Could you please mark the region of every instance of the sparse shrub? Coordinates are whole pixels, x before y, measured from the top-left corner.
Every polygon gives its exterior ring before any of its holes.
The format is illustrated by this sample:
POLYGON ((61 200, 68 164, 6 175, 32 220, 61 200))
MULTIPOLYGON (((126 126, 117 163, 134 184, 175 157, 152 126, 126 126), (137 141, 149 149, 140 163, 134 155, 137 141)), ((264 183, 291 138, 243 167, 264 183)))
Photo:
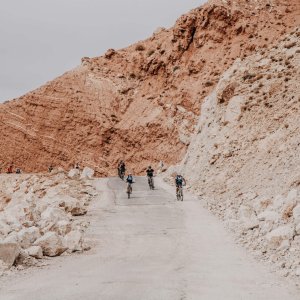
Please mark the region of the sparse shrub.
POLYGON ((145 46, 141 44, 137 44, 139 45, 136 45, 135 50, 138 51, 144 51, 145 50, 145 46))
POLYGON ((178 66, 174 66, 173 68, 173 72, 175 72, 181 68, 178 66))
POLYGON ((211 81, 207 81, 206 83, 205 81, 205 86, 208 87, 213 86, 214 83, 211 81))
POLYGON ((151 56, 156 52, 152 49, 151 49, 147 52, 147 56, 151 56))

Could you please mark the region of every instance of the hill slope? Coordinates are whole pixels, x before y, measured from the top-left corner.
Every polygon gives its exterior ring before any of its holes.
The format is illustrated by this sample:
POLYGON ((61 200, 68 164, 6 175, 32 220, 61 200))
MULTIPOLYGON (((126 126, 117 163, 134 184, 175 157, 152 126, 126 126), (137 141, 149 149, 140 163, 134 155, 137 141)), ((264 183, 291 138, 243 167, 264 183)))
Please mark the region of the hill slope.
POLYGON ((243 58, 276 42, 281 35, 292 30, 299 22, 300 4, 298 0, 284 1, 263 1, 253 4, 245 0, 236 2, 223 0, 211 2, 182 16, 171 29, 160 29, 147 40, 119 51, 109 50, 104 56, 96 58, 83 58, 80 66, 21 98, 0 105, 0 160, 4 166, 12 162, 26 171, 45 171, 50 163, 66 168, 75 162, 94 167, 101 175, 113 174, 116 163, 120 158, 124 158, 135 172, 141 172, 147 164, 157 162, 161 160, 168 164, 178 163, 184 155, 200 112, 200 105, 205 97, 213 90, 221 75, 238 58, 243 58))
POLYGON ((299 169, 300 159, 299 151, 300 141, 300 83, 300 26, 273 48, 261 51, 243 61, 237 60, 231 68, 224 73, 215 89, 205 100, 202 107, 202 114, 193 140, 181 165, 169 172, 179 171, 183 173, 192 188, 197 191, 208 208, 224 220, 233 231, 237 233, 238 239, 257 255, 272 262, 285 276, 292 275, 300 276, 299 258, 300 232, 300 173, 299 169))

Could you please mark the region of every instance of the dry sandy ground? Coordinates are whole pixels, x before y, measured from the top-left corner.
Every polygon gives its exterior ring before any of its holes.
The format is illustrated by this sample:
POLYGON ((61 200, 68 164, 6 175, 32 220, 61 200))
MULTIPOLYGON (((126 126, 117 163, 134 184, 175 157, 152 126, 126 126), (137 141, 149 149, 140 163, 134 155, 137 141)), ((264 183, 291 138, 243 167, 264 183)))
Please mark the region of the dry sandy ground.
POLYGON ((125 186, 119 179, 113 178, 102 180, 94 180, 100 193, 98 200, 91 204, 88 216, 91 222, 88 235, 95 246, 90 252, 76 256, 60 257, 50 261, 49 265, 40 269, 32 269, 0 280, 0 300, 21 300, 54 300, 58 299, 71 300, 83 299, 92 300, 126 300, 209 299, 252 300, 267 299, 300 299, 300 292, 259 264, 246 254, 244 250, 237 246, 218 220, 202 207, 195 197, 186 195, 184 202, 176 202, 174 198, 174 190, 162 182, 156 182, 157 187, 156 191, 149 191, 144 178, 137 178, 132 199, 128 200, 124 192, 125 186))

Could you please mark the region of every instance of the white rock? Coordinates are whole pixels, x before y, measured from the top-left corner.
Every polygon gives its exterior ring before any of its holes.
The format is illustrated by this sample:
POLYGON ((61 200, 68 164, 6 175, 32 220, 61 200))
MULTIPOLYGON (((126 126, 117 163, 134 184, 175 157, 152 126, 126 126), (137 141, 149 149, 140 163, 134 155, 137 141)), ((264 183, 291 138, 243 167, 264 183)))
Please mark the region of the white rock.
POLYGON ((261 234, 265 235, 266 234, 270 232, 274 227, 274 223, 272 222, 261 222, 263 223, 259 225, 261 226, 259 226, 261 234))
POLYGON ((296 231, 297 235, 300 235, 300 222, 297 226, 296 224, 296 231))
POLYGON ((245 219, 249 219, 254 215, 254 211, 253 208, 249 207, 250 206, 241 205, 239 209, 239 213, 240 219, 245 220, 245 219))
POLYGON ((57 256, 63 253, 66 249, 66 248, 63 244, 61 237, 59 236, 54 232, 48 232, 43 236, 35 241, 34 245, 36 246, 40 246, 43 250, 43 254, 46 256, 57 256))
POLYGON ((286 250, 290 248, 290 241, 288 240, 283 240, 277 250, 280 251, 286 250))
POLYGON ((78 176, 78 178, 80 174, 80 170, 78 169, 71 169, 68 174, 69 179, 70 178, 73 178, 78 176))
POLYGON ((293 214, 294 220, 296 224, 300 224, 300 204, 298 204, 293 210, 293 214))
POLYGON ((279 214, 273 211, 265 211, 261 213, 258 216, 258 220, 261 221, 268 221, 277 222, 279 219, 279 214))
POLYGON ((84 248, 82 247, 83 241, 83 237, 82 233, 78 230, 74 230, 70 232, 64 237, 64 242, 66 247, 71 251, 73 252, 78 251, 80 251, 84 248))
POLYGON ((6 266, 10 268, 12 266, 19 255, 20 253, 20 249, 17 243, 9 243, 1 242, 0 245, 0 259, 6 266))
POLYGON ((64 207, 66 212, 70 212, 73 216, 78 216, 86 214, 87 211, 81 204, 78 200, 72 197, 68 196, 64 196, 59 205, 60 207, 64 207))
POLYGON ((251 219, 246 220, 243 224, 244 229, 247 230, 251 230, 255 228, 258 228, 259 226, 259 222, 257 218, 253 217, 249 218, 251 219))
POLYGON ((38 228, 33 226, 34 227, 24 228, 17 234, 19 243, 21 247, 25 249, 30 247, 35 241, 36 240, 41 236, 40 232, 38 228))
POLYGON ((4 220, 0 219, 0 234, 5 235, 3 236, 7 236, 11 231, 11 228, 10 227, 4 220))
POLYGON ((69 218, 65 211, 59 208, 48 207, 41 215, 41 222, 46 225, 48 223, 55 223, 62 220, 69 221, 69 218))
POLYGON ((94 170, 90 168, 86 167, 85 167, 82 172, 80 178, 81 179, 92 179, 92 178, 94 174, 94 170))
POLYGON ((43 251, 41 247, 39 246, 32 246, 27 249, 26 250, 28 254, 29 255, 35 258, 40 259, 43 257, 43 251))
POLYGON ((292 239, 295 233, 295 229, 294 226, 290 225, 283 225, 285 226, 281 226, 275 229, 266 235, 266 238, 268 242, 268 246, 272 249, 277 249, 275 248, 279 247, 283 240, 288 240, 292 239))
POLYGON ((72 227, 72 225, 70 221, 62 220, 60 221, 59 221, 54 225, 52 229, 58 234, 61 236, 64 236, 71 231, 72 227))
POLYGON ((18 237, 18 236, 17 232, 14 231, 10 233, 4 240, 5 243, 17 243, 19 242, 18 237))
POLYGON ((289 202, 293 202, 293 201, 297 202, 298 199, 299 201, 298 193, 297 189, 292 189, 288 194, 286 201, 289 202))
POLYGON ((297 268, 295 271, 295 275, 298 276, 300 276, 300 268, 297 268))

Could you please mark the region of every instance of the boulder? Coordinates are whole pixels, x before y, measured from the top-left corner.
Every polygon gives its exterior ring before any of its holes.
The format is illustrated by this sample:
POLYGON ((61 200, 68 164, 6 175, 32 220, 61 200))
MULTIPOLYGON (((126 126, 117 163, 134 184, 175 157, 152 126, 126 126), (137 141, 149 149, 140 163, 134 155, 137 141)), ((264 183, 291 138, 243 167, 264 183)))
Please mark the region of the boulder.
POLYGON ((5 243, 17 243, 19 242, 18 237, 18 233, 14 231, 10 233, 4 240, 5 243))
POLYGON ((35 241, 36 240, 41 236, 40 232, 38 228, 33 226, 34 227, 24 228, 17 234, 19 243, 21 247, 25 249, 30 247, 35 241))
POLYGON ((250 219, 253 215, 255 215, 253 208, 249 206, 241 205, 239 209, 239 216, 241 220, 246 220, 250 219))
POLYGON ((279 251, 283 251, 289 249, 290 247, 290 241, 288 240, 283 240, 277 250, 279 251))
POLYGON ((0 219, 0 234, 4 236, 6 236, 11 232, 11 228, 10 227, 4 220, 0 219))
POLYGON ((274 249, 276 249, 281 245, 282 241, 292 239, 295 233, 295 229, 294 226, 290 225, 283 225, 285 226, 281 226, 275 229, 266 235, 266 239, 268 243, 269 248, 274 249))
POLYGON ((66 220, 64 221, 69 221, 69 218, 65 211, 59 208, 49 207, 44 211, 43 211, 41 215, 41 219, 42 227, 45 227, 47 224, 52 223, 56 223, 59 221, 66 220))
POLYGON ((34 246, 39 246, 42 248, 44 256, 57 256, 62 254, 66 249, 66 248, 63 244, 62 240, 60 236, 54 232, 46 232, 42 237, 35 241, 34 246))
POLYGON ((298 205, 294 207, 293 212, 293 214, 294 220, 296 224, 300 224, 300 204, 298 204, 298 205))
POLYGON ((295 271, 295 275, 299 277, 300 275, 300 267, 298 267, 295 271))
POLYGON ((64 237, 64 242, 66 247, 72 252, 78 251, 82 251, 83 247, 83 235, 81 231, 77 230, 74 230, 70 232, 64 237))
POLYGON ((58 221, 52 228, 52 230, 56 232, 58 235, 63 236, 64 236, 71 231, 72 227, 72 225, 70 221, 62 220, 63 221, 58 221))
POLYGON ((20 248, 18 244, 16 243, 11 243, 1 242, 0 245, 0 259, 6 266, 10 268, 12 266, 19 255, 20 253, 20 248))
POLYGON ((29 256, 39 259, 41 259, 43 256, 43 249, 39 246, 32 246, 27 249, 26 249, 29 256))
POLYGON ((296 225, 296 234, 299 235, 300 235, 300 223, 296 225))
POLYGON ((258 216, 258 220, 261 221, 267 221, 276 222, 278 221, 280 216, 279 215, 279 214, 273 211, 265 211, 261 213, 258 216))
POLYGON ((68 177, 71 178, 79 177, 80 173, 80 170, 78 169, 71 169, 68 174, 68 177))
POLYGON ((81 179, 92 179, 92 178, 94 174, 94 170, 90 168, 86 167, 85 167, 82 172, 80 178, 81 179))
POLYGON ((254 228, 258 228, 259 226, 259 222, 257 218, 253 217, 252 217, 249 219, 244 221, 243 226, 244 229, 247 230, 253 230, 254 228))
POLYGON ((74 216, 78 216, 83 215, 87 213, 87 211, 81 204, 78 200, 74 198, 69 196, 65 196, 61 201, 59 204, 60 207, 64 207, 65 211, 71 213, 73 217, 74 216))

